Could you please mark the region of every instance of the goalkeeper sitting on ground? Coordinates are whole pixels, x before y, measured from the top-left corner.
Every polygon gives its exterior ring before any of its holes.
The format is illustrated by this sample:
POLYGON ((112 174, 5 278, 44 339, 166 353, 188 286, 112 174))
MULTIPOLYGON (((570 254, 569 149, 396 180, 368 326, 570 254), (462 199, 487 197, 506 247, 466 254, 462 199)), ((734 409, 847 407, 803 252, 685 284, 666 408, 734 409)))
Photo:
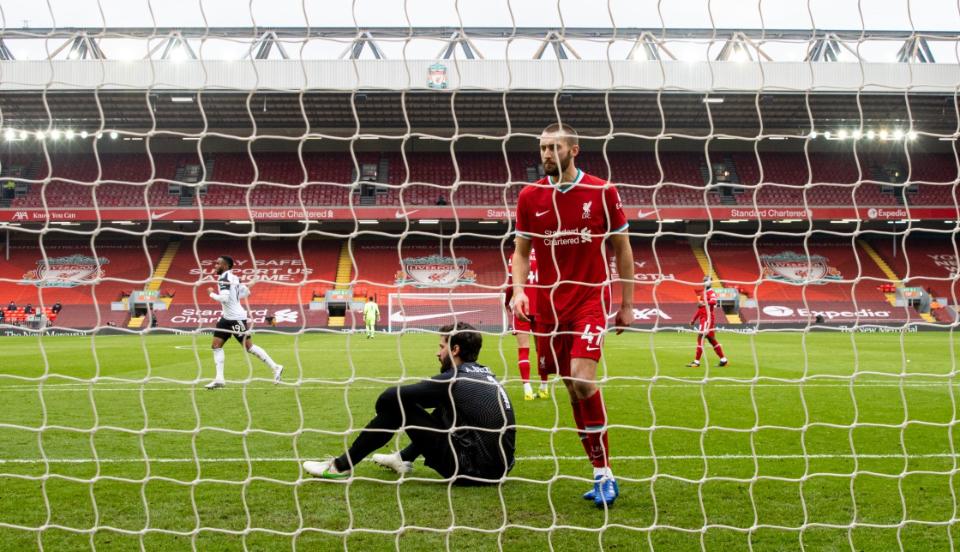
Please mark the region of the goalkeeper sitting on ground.
POLYGON ((303 463, 304 470, 315 477, 330 479, 343 479, 351 476, 353 467, 371 453, 389 443, 396 431, 404 430, 413 442, 405 448, 392 454, 373 454, 373 462, 402 474, 413 472, 413 460, 422 455, 427 466, 433 468, 445 478, 453 478, 456 485, 479 485, 496 483, 508 474, 514 463, 515 441, 515 418, 510 400, 489 368, 476 362, 482 343, 482 335, 464 321, 440 328, 440 348, 436 355, 441 365, 441 373, 415 384, 388 388, 377 399, 375 417, 358 436, 345 454, 321 462, 309 461, 303 463))

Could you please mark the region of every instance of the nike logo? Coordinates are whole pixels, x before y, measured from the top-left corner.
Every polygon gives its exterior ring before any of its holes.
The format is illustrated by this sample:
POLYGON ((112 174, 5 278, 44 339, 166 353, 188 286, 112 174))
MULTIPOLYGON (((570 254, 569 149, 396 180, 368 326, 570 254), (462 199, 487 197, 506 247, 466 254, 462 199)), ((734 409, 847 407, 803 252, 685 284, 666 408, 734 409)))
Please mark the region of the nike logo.
POLYGON ((539 217, 552 211, 550 210, 546 210, 548 211, 538 212, 537 211, 536 216, 539 217))
POLYGON ((591 347, 587 346, 586 349, 588 351, 595 351, 600 349, 600 347, 591 347))
POLYGON ((477 310, 465 311, 436 314, 423 315, 409 316, 405 316, 400 313, 395 313, 390 317, 390 321, 397 323, 412 322, 437 318, 448 317, 456 315, 461 315, 479 312, 482 310, 477 310))
POLYGON ((174 212, 175 211, 167 211, 169 212, 161 213, 153 213, 152 215, 152 219, 156 220, 161 218, 174 212))
POLYGON ((418 212, 420 210, 415 210, 407 211, 406 216, 402 211, 398 210, 397 210, 395 214, 395 219, 400 219, 404 218, 408 215, 418 212))
POLYGON ((638 212, 637 217, 640 218, 645 218, 655 214, 659 211, 659 209, 644 213, 642 210, 638 212))

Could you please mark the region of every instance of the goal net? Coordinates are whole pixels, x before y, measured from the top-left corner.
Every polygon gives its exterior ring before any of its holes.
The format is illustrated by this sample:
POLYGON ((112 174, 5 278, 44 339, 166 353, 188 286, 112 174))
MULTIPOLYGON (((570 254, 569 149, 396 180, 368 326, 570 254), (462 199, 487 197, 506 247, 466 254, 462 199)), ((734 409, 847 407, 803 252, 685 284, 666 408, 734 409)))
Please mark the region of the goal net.
MULTIPOLYGON (((958 7, 956 1, 684 0, 437 2, 253 0, 240 7, 214 2, 50 2, 0 2, 0 341, 0 549, 429 550, 953 549, 956 545, 956 396, 960 210, 958 7), (402 388, 439 375, 437 330, 465 321, 482 333, 483 385, 498 385, 496 420, 514 414, 515 445, 513 468, 489 486, 463 487, 408 445, 423 427, 461 446, 474 428, 432 427, 452 418, 393 405, 402 388), (547 225, 526 234, 541 265, 526 287, 544 289, 531 332, 513 333, 503 301, 522 216, 547 225), (570 172, 555 187, 541 132, 556 122, 578 131, 570 172), (578 325, 563 291, 580 285, 611 290, 612 316, 578 325), (578 386, 552 373, 543 358, 551 352, 576 356, 578 386), (329 458, 350 477, 318 477, 303 464, 329 458), (360 313, 372 299, 385 314, 365 340, 360 313), (596 476, 616 479, 620 495, 596 501, 596 476), (517 207, 526 187, 549 194, 540 204, 517 207), (406 450, 387 471, 372 460, 406 450)), ((457 456, 457 468, 508 456, 502 441, 496 450, 457 456)))
POLYGON ((401 293, 389 295, 388 312, 388 331, 392 333, 413 330, 437 330, 444 325, 465 322, 480 330, 494 334, 502 334, 509 329, 509 321, 504 305, 503 294, 465 293, 447 292, 449 293, 401 293))

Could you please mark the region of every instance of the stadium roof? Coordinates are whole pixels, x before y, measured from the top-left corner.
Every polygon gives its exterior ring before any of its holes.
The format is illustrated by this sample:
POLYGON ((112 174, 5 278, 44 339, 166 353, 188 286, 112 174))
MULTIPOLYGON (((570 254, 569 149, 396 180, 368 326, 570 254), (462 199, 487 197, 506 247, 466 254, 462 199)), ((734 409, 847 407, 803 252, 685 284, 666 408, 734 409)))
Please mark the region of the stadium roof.
POLYGON ((400 137, 409 132, 443 136, 472 133, 488 136, 540 131, 546 123, 560 118, 586 134, 633 133, 651 136, 667 134, 755 136, 777 134, 804 136, 812 132, 896 127, 952 137, 959 127, 955 94, 903 94, 771 92, 710 94, 710 99, 723 103, 705 103, 703 93, 625 90, 529 91, 361 91, 357 93, 326 91, 203 90, 200 94, 146 89, 134 91, 62 90, 45 92, 9 91, 0 93, 1 126, 30 132, 55 128, 79 131, 118 130, 134 133, 177 132, 190 134, 219 132, 242 136, 264 134, 284 136, 377 134, 400 137))

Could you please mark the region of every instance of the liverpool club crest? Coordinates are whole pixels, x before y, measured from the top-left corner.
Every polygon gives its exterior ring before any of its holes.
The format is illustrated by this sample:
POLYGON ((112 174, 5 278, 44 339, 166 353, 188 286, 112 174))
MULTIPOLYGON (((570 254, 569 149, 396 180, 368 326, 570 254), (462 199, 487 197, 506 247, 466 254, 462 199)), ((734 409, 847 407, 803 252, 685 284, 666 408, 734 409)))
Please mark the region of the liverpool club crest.
POLYGON ((436 89, 443 89, 448 86, 446 68, 443 64, 435 63, 429 67, 428 87, 436 89))
POLYGON ((105 257, 95 258, 79 254, 75 254, 70 256, 36 260, 37 268, 25 274, 21 284, 47 288, 53 287, 66 288, 71 288, 82 284, 93 283, 93 280, 103 277, 105 273, 103 266, 110 261, 105 257))
POLYGON ((464 257, 458 258, 446 257, 434 254, 426 257, 406 258, 402 260, 402 270, 397 272, 396 279, 396 285, 412 285, 419 288, 428 287, 447 287, 457 284, 467 284, 476 282, 476 274, 468 268, 472 261, 464 257))
POLYGON ((795 253, 790 250, 776 255, 761 255, 760 259, 764 265, 763 272, 763 278, 794 284, 825 284, 829 281, 841 280, 842 276, 836 268, 828 266, 826 257, 814 254, 809 256, 795 253))

